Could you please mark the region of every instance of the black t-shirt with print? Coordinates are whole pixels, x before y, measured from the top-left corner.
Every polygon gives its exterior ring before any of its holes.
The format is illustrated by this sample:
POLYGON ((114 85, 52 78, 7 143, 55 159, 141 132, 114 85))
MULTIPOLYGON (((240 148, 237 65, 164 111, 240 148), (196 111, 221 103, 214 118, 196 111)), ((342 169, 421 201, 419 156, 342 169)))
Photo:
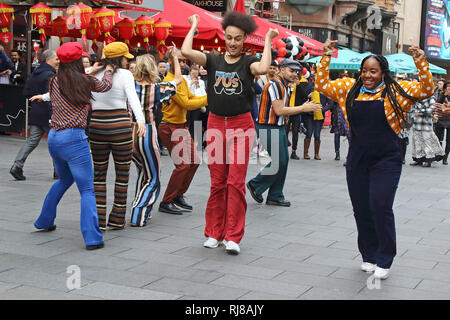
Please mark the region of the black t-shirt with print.
POLYGON ((234 116, 243 114, 251 111, 253 107, 253 100, 255 96, 253 87, 254 83, 254 77, 250 70, 250 64, 260 61, 257 57, 243 54, 240 60, 232 64, 227 63, 223 55, 215 55, 210 53, 206 55, 207 57, 206 68, 208 72, 208 81, 207 90, 209 111, 218 116, 234 116))

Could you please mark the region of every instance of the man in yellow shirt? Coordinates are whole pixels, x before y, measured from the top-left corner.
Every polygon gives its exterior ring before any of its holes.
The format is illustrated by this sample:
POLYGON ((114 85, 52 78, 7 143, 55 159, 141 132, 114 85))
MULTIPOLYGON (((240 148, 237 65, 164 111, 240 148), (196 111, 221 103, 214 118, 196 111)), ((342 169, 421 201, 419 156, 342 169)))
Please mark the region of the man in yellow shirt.
MULTIPOLYGON (((186 202, 184 195, 190 184, 200 163, 200 159, 195 149, 194 144, 186 124, 186 113, 190 110, 195 110, 207 105, 207 100, 206 95, 199 97, 194 96, 188 87, 187 81, 183 78, 182 82, 177 87, 177 93, 172 97, 169 105, 164 105, 162 109, 163 117, 158 129, 158 133, 162 142, 167 148, 175 166, 169 181, 162 201, 159 207, 159 211, 167 213, 180 215, 184 211, 192 211, 192 206, 186 202)), ((169 60, 170 70, 163 81, 169 81, 174 80, 174 69, 173 60, 169 60)), ((186 58, 182 56, 178 49, 177 55, 182 71, 186 64, 186 58)))

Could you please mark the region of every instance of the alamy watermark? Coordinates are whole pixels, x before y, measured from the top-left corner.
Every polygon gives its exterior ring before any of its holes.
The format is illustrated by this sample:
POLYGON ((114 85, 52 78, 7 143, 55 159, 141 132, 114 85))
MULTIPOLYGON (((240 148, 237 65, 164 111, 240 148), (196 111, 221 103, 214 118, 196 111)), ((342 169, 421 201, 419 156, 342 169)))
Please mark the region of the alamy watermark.
POLYGON ((66 273, 71 275, 67 278, 66 282, 66 286, 69 290, 80 289, 81 287, 81 270, 79 266, 77 265, 71 265, 67 267, 67 269, 66 273))
MULTIPOLYGON (((182 128, 174 130, 171 136, 171 141, 175 144, 171 151, 171 157, 175 165, 184 164, 201 164, 203 161, 203 157, 199 157, 202 153, 202 147, 205 142, 207 146, 206 149, 207 155, 206 164, 258 164, 257 159, 250 159, 250 154, 255 144, 256 132, 254 128, 244 130, 240 128, 222 130, 211 128, 202 133, 202 128, 201 121, 194 121, 194 130, 192 138, 187 128, 182 128), (193 154, 191 139, 193 139, 195 151, 193 154)), ((270 138, 271 163, 270 167, 267 167, 260 173, 266 175, 273 175, 277 173, 279 168, 280 148, 280 130, 285 130, 284 126, 277 130, 258 129, 259 143, 266 147, 270 138)))

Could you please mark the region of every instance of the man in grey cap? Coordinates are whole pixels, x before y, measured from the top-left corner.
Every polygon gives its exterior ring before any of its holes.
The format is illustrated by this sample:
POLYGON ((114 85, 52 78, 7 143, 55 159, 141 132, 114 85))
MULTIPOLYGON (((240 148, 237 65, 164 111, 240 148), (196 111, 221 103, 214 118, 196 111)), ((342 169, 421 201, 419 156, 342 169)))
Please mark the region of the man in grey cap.
POLYGON ((293 115, 303 112, 316 111, 321 111, 321 105, 310 102, 309 100, 302 105, 298 106, 289 107, 290 91, 288 84, 294 82, 298 72, 301 72, 302 68, 299 62, 291 59, 285 59, 281 62, 279 76, 270 81, 270 85, 266 85, 263 91, 256 126, 257 131, 263 138, 267 136, 267 150, 271 156, 272 160, 258 175, 247 183, 247 186, 253 199, 259 203, 263 202, 262 194, 268 189, 268 193, 266 204, 289 207, 291 203, 285 199, 283 193, 283 189, 287 173, 287 168, 289 160, 288 142, 285 127, 285 120, 286 116, 293 115), (275 173, 274 167, 278 168, 275 173))

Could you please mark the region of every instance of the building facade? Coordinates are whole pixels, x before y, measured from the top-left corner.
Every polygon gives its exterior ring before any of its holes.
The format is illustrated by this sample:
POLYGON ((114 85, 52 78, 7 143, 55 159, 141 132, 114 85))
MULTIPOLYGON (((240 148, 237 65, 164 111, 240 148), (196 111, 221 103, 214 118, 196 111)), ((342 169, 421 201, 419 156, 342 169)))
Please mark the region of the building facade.
POLYGON ((338 40, 340 45, 359 52, 369 51, 374 53, 385 54, 397 53, 399 34, 398 24, 394 21, 397 15, 395 10, 396 0, 390 0, 286 0, 282 2, 263 0, 250 0, 246 2, 250 14, 264 15, 271 20, 288 27, 295 31, 322 42, 328 38, 338 40), (261 6, 265 6, 266 10, 260 11, 261 6))

